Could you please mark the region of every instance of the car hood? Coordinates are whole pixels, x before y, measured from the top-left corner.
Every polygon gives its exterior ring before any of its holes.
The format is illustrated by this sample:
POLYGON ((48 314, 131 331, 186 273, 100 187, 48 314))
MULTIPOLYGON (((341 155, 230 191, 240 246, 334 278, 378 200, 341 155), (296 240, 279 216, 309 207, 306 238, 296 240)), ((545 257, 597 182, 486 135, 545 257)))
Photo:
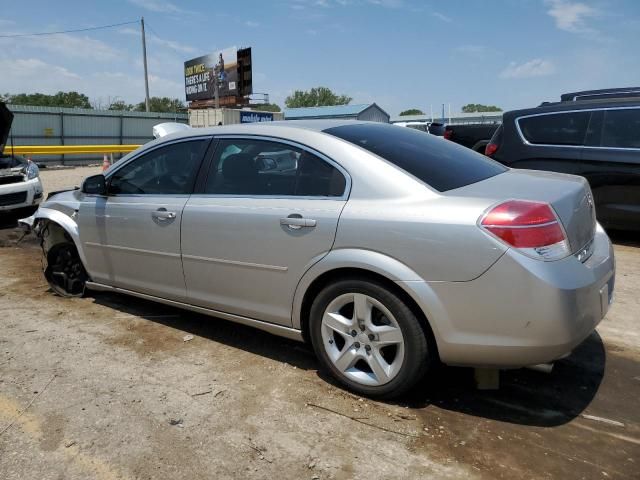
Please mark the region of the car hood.
POLYGON ((0 156, 3 151, 7 141, 13 120, 14 115, 6 106, 4 102, 0 102, 0 156))

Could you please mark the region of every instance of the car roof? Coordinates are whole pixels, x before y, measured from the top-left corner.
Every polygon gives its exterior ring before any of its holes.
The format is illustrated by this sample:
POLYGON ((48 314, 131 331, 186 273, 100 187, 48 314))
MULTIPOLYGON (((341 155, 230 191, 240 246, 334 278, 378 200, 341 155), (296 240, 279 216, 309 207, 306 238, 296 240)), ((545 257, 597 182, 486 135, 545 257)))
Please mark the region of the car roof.
POLYGON ((314 120, 301 120, 258 122, 242 124, 233 124, 220 126, 189 128, 169 134, 153 140, 143 145, 132 153, 126 155, 123 160, 129 158, 131 154, 137 155, 142 152, 167 142, 184 139, 218 135, 232 135, 277 136, 281 133, 284 138, 290 137, 295 138, 306 132, 311 132, 323 135, 323 131, 331 128, 349 125, 366 124, 391 125, 386 123, 351 120, 314 120))
MULTIPOLYGON (((561 95, 561 101, 576 101, 576 97, 587 96, 608 95, 619 94, 618 98, 623 98, 625 93, 631 96, 636 93, 640 93, 640 87, 618 87, 616 88, 601 89, 580 91, 565 93, 561 95)), ((581 98, 579 101, 583 101, 581 98)))
POLYGON ((319 119, 317 120, 293 120, 236 124, 199 128, 186 129, 186 130, 171 134, 162 138, 174 138, 196 136, 207 135, 226 134, 259 133, 259 129, 265 127, 283 127, 289 129, 300 129, 311 130, 320 132, 330 128, 361 123, 371 123, 354 120, 329 120, 319 119))
POLYGON ((587 110, 601 108, 632 107, 636 106, 640 108, 640 98, 618 98, 614 99, 601 99, 574 101, 546 103, 536 107, 509 111, 504 113, 503 117, 507 116, 511 117, 537 114, 570 111, 587 110))

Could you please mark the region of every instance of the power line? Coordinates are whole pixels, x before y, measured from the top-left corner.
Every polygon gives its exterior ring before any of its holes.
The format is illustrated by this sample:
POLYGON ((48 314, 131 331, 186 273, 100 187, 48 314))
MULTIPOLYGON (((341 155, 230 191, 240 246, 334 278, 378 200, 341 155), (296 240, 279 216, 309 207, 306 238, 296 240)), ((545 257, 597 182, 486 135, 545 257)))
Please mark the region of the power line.
POLYGON ((66 30, 62 31, 48 32, 28 33, 22 34, 0 35, 0 38, 12 38, 34 36, 40 36, 60 34, 69 33, 73 33, 89 31, 103 29, 132 24, 138 24, 139 22, 137 19, 136 21, 132 21, 113 24, 87 28, 66 30))

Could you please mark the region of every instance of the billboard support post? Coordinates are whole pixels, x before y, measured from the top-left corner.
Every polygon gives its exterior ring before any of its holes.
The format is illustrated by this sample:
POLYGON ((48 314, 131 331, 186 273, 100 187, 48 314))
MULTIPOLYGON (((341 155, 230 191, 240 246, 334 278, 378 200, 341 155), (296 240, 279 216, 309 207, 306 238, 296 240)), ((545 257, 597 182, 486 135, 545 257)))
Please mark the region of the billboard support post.
POLYGON ((219 102, 219 82, 216 74, 216 76, 214 84, 214 102, 215 108, 219 108, 220 107, 219 102))
POLYGON ((141 31, 142 39, 143 61, 144 68, 145 86, 145 111, 148 112, 150 111, 149 90, 148 79, 147 58, 146 45, 146 41, 144 21, 144 17, 141 17, 141 31))

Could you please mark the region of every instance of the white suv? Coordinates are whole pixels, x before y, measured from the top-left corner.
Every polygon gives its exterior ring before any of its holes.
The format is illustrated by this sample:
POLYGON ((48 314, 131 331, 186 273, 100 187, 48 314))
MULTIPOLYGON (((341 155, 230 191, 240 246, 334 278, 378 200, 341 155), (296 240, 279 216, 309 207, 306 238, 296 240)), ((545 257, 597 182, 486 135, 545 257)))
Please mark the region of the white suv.
POLYGON ((39 176, 39 169, 35 163, 14 155, 2 155, 7 140, 13 119, 13 115, 1 101, 0 103, 0 213, 25 209, 31 210, 29 214, 35 211, 42 200, 43 188, 39 176))
POLYGON ((39 170, 37 166, 34 162, 25 160, 16 156, 0 156, 0 213, 8 211, 12 211, 20 209, 30 209, 29 215, 35 211, 42 200, 43 192, 43 188, 39 176, 39 170))

